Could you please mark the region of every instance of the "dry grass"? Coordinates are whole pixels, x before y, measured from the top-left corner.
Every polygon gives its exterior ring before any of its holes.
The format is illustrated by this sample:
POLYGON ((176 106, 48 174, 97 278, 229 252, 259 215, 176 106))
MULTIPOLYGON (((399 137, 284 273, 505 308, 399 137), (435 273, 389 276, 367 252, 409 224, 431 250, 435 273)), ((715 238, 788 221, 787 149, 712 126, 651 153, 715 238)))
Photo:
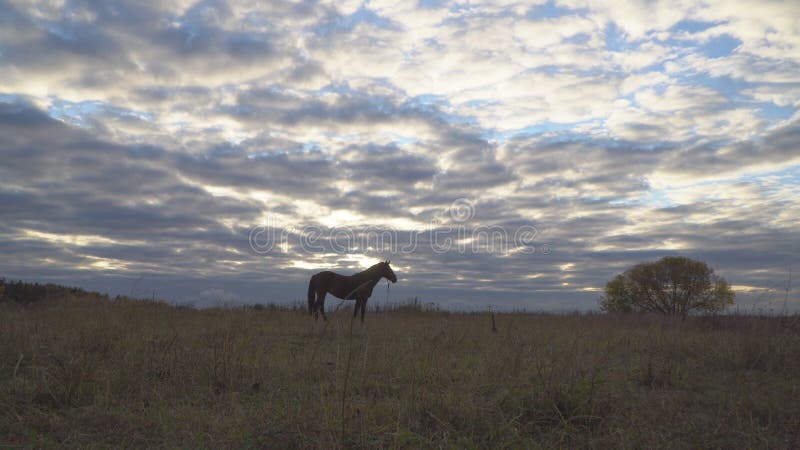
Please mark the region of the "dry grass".
POLYGON ((589 447, 608 448, 797 448, 800 444, 800 341, 796 318, 721 317, 680 320, 647 316, 497 314, 497 333, 492 332, 490 315, 406 310, 368 313, 366 325, 356 323, 350 336, 351 306, 332 316, 327 326, 296 310, 194 310, 150 302, 65 300, 25 306, 0 303, 0 446, 105 448, 110 447, 256 448, 374 447, 515 448, 589 447))

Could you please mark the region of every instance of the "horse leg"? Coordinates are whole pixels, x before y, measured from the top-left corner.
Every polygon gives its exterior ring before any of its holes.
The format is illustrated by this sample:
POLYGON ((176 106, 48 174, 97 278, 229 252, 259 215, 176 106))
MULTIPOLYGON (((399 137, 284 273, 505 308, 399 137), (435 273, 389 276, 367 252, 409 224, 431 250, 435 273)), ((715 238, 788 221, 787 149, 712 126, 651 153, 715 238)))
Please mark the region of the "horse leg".
POLYGON ((310 310, 313 315, 315 321, 318 321, 319 312, 318 311, 318 293, 314 292, 314 300, 312 304, 310 306, 310 310))
POLYGON ((357 316, 361 303, 361 299, 357 298, 356 301, 353 318, 355 319, 357 316))
POLYGON ((311 277, 309 284, 307 296, 309 314, 313 316, 314 310, 316 296, 316 292, 315 285, 316 275, 311 277))
POLYGON ((318 296, 317 307, 318 309, 321 313, 324 320, 325 321, 327 321, 327 317, 325 313, 325 300, 327 292, 328 291, 322 291, 318 296))
POLYGON ((363 325, 364 321, 364 317, 366 308, 367 299, 363 299, 361 302, 361 322, 363 325))

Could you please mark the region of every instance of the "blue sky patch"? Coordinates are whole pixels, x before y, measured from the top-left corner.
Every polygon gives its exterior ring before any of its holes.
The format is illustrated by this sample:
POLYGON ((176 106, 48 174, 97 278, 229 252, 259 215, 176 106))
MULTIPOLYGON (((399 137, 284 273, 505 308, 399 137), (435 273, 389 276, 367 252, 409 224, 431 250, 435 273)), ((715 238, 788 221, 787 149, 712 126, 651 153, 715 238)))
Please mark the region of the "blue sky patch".
POLYGON ((47 113, 53 118, 66 121, 79 126, 88 126, 90 119, 94 116, 110 115, 120 117, 134 118, 142 120, 153 120, 154 115, 146 112, 135 111, 110 105, 102 102, 94 101, 89 101, 73 102, 57 99, 51 103, 47 113))
POLYGON ((393 22, 385 17, 381 17, 371 10, 363 6, 352 14, 345 16, 338 16, 334 18, 329 22, 320 26, 312 27, 312 30, 321 36, 326 36, 332 33, 339 32, 349 32, 356 28, 360 23, 367 23, 380 28, 394 28, 393 22))
POLYGON ((719 25, 725 22, 716 22, 698 21, 689 19, 685 19, 678 22, 670 28, 670 31, 679 32, 698 33, 719 25))
POLYGON ((554 0, 549 0, 547 3, 533 7, 526 15, 526 18, 531 19, 549 19, 578 14, 586 10, 575 10, 557 5, 554 0))
POLYGON ((755 104, 760 108, 759 115, 765 119, 771 121, 781 121, 786 120, 792 117, 796 111, 795 107, 791 105, 780 106, 770 102, 760 102, 755 104))
POLYGON ((632 42, 628 40, 627 33, 614 22, 609 22, 604 29, 604 35, 606 44, 606 48, 610 51, 621 52, 633 50, 639 47, 640 43, 638 42, 632 42))
POLYGON ((710 58, 719 58, 727 56, 733 53, 736 48, 741 45, 742 41, 727 34, 723 34, 710 40, 709 42, 700 47, 700 51, 706 56, 710 58))

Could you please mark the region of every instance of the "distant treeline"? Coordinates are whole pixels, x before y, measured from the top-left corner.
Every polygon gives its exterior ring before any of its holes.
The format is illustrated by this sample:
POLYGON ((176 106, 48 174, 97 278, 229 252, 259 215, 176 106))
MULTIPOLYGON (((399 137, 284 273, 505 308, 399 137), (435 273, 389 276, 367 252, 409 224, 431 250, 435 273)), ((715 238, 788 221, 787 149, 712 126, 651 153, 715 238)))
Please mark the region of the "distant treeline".
MULTIPOLYGON (((196 309, 193 303, 171 304, 163 300, 145 299, 140 299, 117 295, 113 297, 94 291, 89 291, 76 287, 70 287, 49 283, 45 284, 32 282, 18 281, 11 281, 0 277, 0 302, 11 302, 19 304, 30 304, 49 299, 58 300, 105 301, 117 301, 134 300, 140 302, 157 303, 172 307, 196 309)), ((369 305, 370 310, 376 312, 443 312, 438 306, 431 302, 424 303, 415 298, 388 303, 369 305)), ((233 308, 251 309, 257 311, 305 311, 307 307, 304 303, 297 301, 289 304, 269 303, 261 303, 234 305, 233 308)))
POLYGON ((10 281, 0 277, 0 301, 9 301, 24 304, 28 304, 41 301, 47 299, 82 299, 109 300, 109 295, 91 291, 75 287, 68 287, 50 283, 44 284, 19 281, 10 281))

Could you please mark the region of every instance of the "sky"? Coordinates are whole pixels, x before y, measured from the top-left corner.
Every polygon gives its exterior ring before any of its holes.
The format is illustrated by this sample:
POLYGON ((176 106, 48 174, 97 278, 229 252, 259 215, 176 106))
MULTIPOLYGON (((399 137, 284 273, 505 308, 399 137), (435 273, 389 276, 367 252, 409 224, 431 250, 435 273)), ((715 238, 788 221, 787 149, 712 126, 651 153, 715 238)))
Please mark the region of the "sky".
POLYGON ((304 300, 309 276, 324 269, 351 274, 387 258, 400 279, 387 293, 379 284, 372 302, 414 298, 447 308, 562 311, 595 309, 606 281, 635 264, 677 254, 706 261, 735 288, 740 309, 800 309, 792 278, 800 280, 800 3, 792 1, 433 1, 235 1, 0 0, 0 277, 61 283, 118 294, 160 298, 198 306, 304 300))

